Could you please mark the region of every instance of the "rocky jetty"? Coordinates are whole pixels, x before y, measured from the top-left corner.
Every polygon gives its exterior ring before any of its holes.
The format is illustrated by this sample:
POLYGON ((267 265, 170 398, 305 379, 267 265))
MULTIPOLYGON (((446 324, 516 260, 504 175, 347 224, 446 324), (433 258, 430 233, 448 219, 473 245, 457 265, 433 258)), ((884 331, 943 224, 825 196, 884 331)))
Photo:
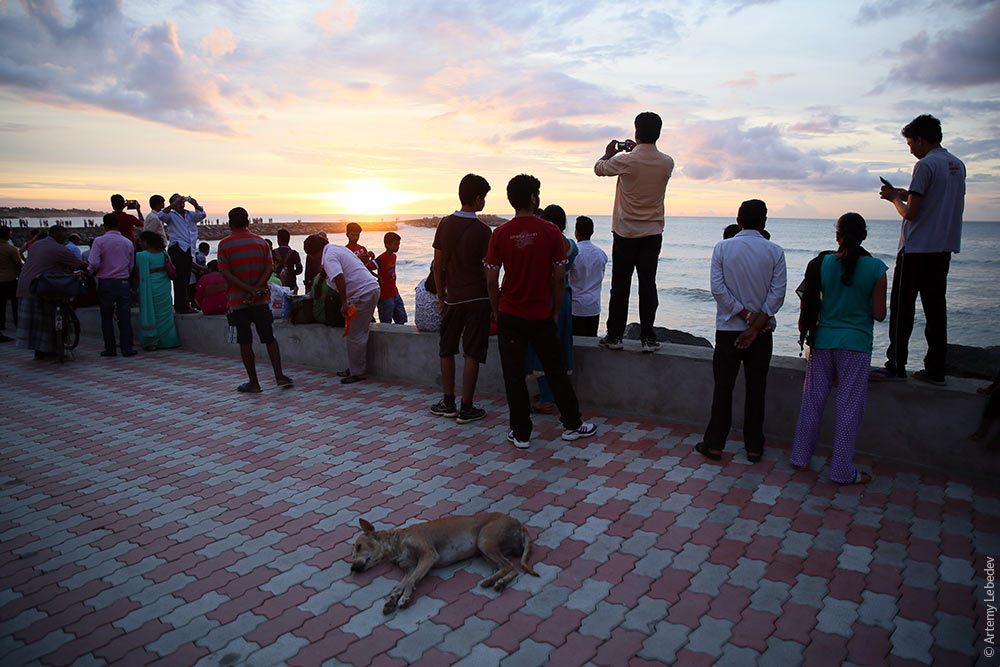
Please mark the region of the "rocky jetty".
MULTIPOLYGON (((696 336, 686 332, 660 327, 654 327, 654 334, 659 342, 665 342, 675 344, 712 348, 711 342, 705 338, 696 336)), ((631 323, 627 326, 623 338, 631 340, 639 340, 640 336, 640 327, 639 323, 631 323)))

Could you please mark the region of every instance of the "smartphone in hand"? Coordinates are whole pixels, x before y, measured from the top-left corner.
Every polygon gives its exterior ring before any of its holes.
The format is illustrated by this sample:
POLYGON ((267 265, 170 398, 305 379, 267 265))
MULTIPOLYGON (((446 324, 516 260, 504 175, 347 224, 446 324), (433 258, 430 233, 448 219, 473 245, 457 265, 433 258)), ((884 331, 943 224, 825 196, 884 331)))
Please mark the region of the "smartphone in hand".
POLYGON ((888 181, 883 177, 879 177, 879 179, 882 183, 884 185, 887 187, 894 189, 890 182, 888 181))

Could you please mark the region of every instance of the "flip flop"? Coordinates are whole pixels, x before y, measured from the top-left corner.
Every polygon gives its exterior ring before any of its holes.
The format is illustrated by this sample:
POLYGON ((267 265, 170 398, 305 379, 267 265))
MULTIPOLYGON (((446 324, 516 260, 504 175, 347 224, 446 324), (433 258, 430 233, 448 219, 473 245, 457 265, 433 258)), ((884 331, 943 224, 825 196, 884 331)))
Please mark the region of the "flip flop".
POLYGON ((851 482, 838 482, 836 483, 842 486, 859 485, 864 485, 870 483, 875 479, 874 475, 861 471, 857 471, 855 480, 851 482))
POLYGON ((367 376, 355 375, 351 375, 347 377, 344 377, 340 380, 341 384, 350 384, 361 381, 367 379, 367 376))
POLYGON ((937 386, 946 386, 946 381, 933 379, 927 374, 926 370, 920 370, 913 373, 912 376, 914 378, 929 384, 937 386))
POLYGON ((754 453, 746 451, 747 459, 750 463, 756 463, 761 461, 763 456, 763 452, 754 453))
POLYGON ((903 381, 905 378, 897 376, 886 368, 874 368, 870 370, 868 378, 869 382, 896 382, 903 381))
POLYGON ((351 373, 349 369, 345 369, 345 370, 336 372, 336 376, 339 377, 346 378, 351 376, 351 373))
POLYGON ((695 450, 710 460, 717 461, 721 460, 722 457, 721 452, 712 452, 704 442, 702 441, 695 446, 695 450))
POLYGON ((241 385, 236 390, 241 393, 262 393, 262 389, 258 388, 259 389, 252 389, 249 382, 241 385))
POLYGON ((282 379, 277 381, 276 383, 278 387, 291 387, 293 384, 293 379, 289 377, 285 376, 282 379))

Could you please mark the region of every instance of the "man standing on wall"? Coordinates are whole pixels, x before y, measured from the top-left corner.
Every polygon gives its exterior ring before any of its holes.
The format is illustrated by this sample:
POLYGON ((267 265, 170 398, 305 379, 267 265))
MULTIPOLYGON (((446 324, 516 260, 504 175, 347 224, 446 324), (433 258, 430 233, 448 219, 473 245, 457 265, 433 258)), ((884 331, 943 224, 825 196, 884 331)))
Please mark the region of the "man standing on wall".
POLYGON ((518 448, 529 448, 531 430, 530 403, 525 374, 529 346, 534 349, 542 364, 564 427, 562 439, 569 441, 594 435, 597 429, 594 424, 582 421, 577 397, 568 379, 556 327, 565 288, 566 249, 559 227, 534 215, 539 206, 540 182, 531 175, 522 174, 512 178, 507 187, 508 200, 515 211, 515 216, 492 233, 484 262, 488 291, 492 309, 498 323, 498 344, 510 416, 510 430, 506 438, 518 448), (501 266, 505 272, 502 289, 498 281, 501 266))
POLYGON ((916 297, 920 296, 926 321, 925 334, 928 346, 923 369, 912 374, 915 378, 937 385, 945 385, 945 356, 947 343, 946 290, 951 254, 959 252, 964 208, 966 168, 960 160, 941 147, 942 133, 940 121, 931 115, 920 115, 901 129, 912 155, 918 160, 914 167, 909 189, 894 188, 887 184, 880 189, 881 198, 890 201, 903 218, 890 298, 889 343, 885 368, 871 371, 872 380, 905 379, 908 345, 914 322, 916 297))
POLYGON ((194 312, 190 307, 189 285, 191 274, 194 254, 196 250, 198 235, 198 225, 206 216, 204 210, 193 197, 184 197, 175 193, 170 197, 169 205, 160 211, 159 216, 166 226, 170 239, 168 254, 175 267, 175 277, 173 282, 175 311, 179 313, 189 313, 194 312), (195 207, 195 211, 186 211, 185 206, 189 202, 195 207))
POLYGON ((475 215, 484 209, 490 186, 483 176, 468 173, 461 181, 459 187, 460 210, 442 219, 438 225, 434 241, 434 279, 437 290, 439 311, 442 315, 439 350, 443 390, 443 399, 431 407, 432 414, 456 419, 457 423, 466 423, 484 418, 486 411, 474 405, 473 401, 480 365, 486 362, 489 340, 491 308, 483 264, 491 236, 491 229, 475 215), (455 402, 455 360, 461 338, 463 347, 464 361, 460 410, 455 402))
POLYGON ((635 141, 619 142, 613 139, 607 146, 605 155, 596 162, 594 170, 598 176, 618 176, 612 219, 613 242, 612 255, 612 282, 606 335, 598 343, 611 350, 622 350, 633 271, 638 275, 639 291, 640 335, 643 352, 655 352, 659 347, 653 328, 658 302, 655 279, 664 226, 664 207, 665 189, 674 168, 674 159, 656 149, 656 144, 661 132, 662 120, 656 113, 642 112, 635 119, 635 141))
POLYGON ((714 389, 710 420, 702 442, 695 447, 697 451, 712 460, 720 460, 732 424, 732 393, 742 363, 745 377, 744 443, 748 461, 752 463, 759 461, 763 454, 766 380, 773 347, 772 333, 776 325, 774 316, 783 304, 786 287, 786 267, 783 248, 763 237, 767 208, 762 200, 747 200, 740 206, 737 218, 741 230, 735 237, 718 242, 713 252, 711 264, 711 291, 717 303, 716 338, 713 359, 714 389))

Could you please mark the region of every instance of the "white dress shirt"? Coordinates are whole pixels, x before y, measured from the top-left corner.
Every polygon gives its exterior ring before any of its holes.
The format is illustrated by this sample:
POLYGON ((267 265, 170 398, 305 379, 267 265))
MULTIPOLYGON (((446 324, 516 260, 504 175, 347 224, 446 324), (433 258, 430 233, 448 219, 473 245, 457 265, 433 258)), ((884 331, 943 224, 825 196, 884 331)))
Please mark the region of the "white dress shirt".
POLYGON ((321 262, 327 276, 327 284, 336 290, 334 279, 339 275, 343 276, 349 301, 353 303, 359 297, 379 288, 379 284, 377 280, 354 253, 345 247, 332 244, 328 244, 323 251, 321 262))
POLYGON ((170 245, 177 245, 183 250, 193 252, 196 248, 198 241, 198 223, 205 219, 206 215, 203 210, 185 210, 183 215, 172 209, 168 210, 165 208, 159 212, 158 216, 167 228, 170 239, 170 245))
POLYGON ((607 260, 607 255, 601 248, 590 241, 586 240, 578 242, 578 249, 579 253, 575 260, 568 277, 572 293, 572 312, 573 316, 587 317, 601 314, 601 289, 603 282, 607 260))
POLYGON ((716 329, 723 331, 743 331, 749 326, 738 314, 744 309, 753 312, 765 312, 769 317, 768 329, 774 329, 776 325, 774 316, 783 304, 786 290, 786 267, 783 249, 775 243, 765 239, 757 230, 743 230, 733 238, 721 241, 714 248, 711 265, 711 291, 717 303, 716 329))

